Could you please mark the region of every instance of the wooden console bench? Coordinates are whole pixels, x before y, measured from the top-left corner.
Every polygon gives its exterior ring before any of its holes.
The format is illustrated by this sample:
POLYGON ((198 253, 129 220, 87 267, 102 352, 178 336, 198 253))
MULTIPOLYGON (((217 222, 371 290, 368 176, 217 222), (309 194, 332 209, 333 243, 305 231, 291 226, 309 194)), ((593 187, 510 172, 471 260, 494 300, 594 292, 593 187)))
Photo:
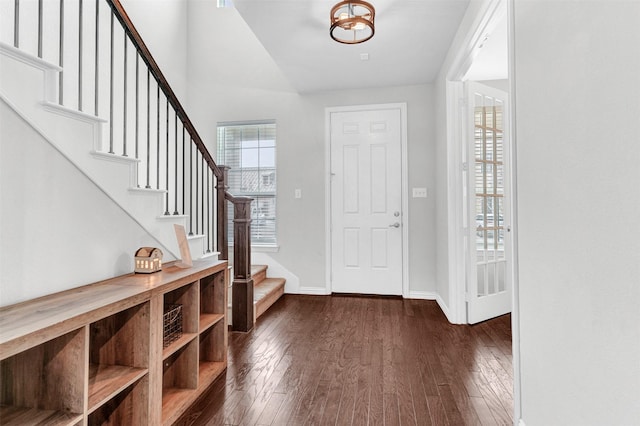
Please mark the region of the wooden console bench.
POLYGON ((226 316, 228 272, 227 261, 199 260, 188 270, 165 264, 163 271, 152 274, 130 274, 14 305, 0 309, 0 424, 5 425, 45 424, 50 425, 171 425, 227 367, 228 320, 226 316), (163 348, 163 314, 166 305, 182 305, 182 337, 163 348))

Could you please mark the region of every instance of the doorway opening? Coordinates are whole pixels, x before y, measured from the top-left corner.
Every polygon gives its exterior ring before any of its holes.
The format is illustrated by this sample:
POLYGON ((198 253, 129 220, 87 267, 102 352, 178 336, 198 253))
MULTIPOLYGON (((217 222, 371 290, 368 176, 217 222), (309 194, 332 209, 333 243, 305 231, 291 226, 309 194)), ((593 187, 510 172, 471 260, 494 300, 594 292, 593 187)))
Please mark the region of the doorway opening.
MULTIPOLYGON (((488 204, 479 209, 475 204, 477 198, 498 198, 494 190, 483 185, 482 191, 478 191, 469 175, 476 172, 476 161, 472 155, 475 142, 472 105, 474 101, 467 96, 470 83, 481 81, 484 85, 507 93, 506 100, 510 100, 514 94, 513 0, 495 0, 484 2, 460 48, 453 59, 446 75, 447 121, 447 162, 448 178, 451 183, 448 204, 451 220, 448 225, 449 247, 449 317, 452 322, 463 324, 489 318, 491 314, 483 313, 475 319, 468 315, 468 300, 479 299, 478 283, 482 280, 483 293, 495 293, 501 280, 495 263, 502 248, 511 265, 505 268, 505 280, 510 280, 512 287, 510 301, 512 330, 513 373, 513 392, 515 419, 521 418, 518 291, 517 274, 517 250, 516 173, 516 149, 513 134, 515 116, 510 101, 504 105, 504 117, 511 126, 503 130, 507 151, 504 160, 510 164, 510 168, 503 170, 505 180, 511 185, 506 190, 502 208, 507 209, 511 217, 508 224, 504 216, 500 225, 500 215, 491 217, 488 204), (487 70, 481 67, 492 63, 499 68, 500 75, 486 75, 487 70), (478 226, 481 219, 482 225, 479 231, 482 235, 482 251, 477 250, 478 226), (492 44, 502 39, 499 49, 492 49, 492 44), (478 264, 480 253, 484 264, 478 264), (493 288, 488 287, 489 282, 493 283, 493 288), (504 240, 500 241, 500 230, 504 240), (507 231, 510 242, 506 240, 507 231)), ((485 163, 477 169, 490 165, 496 167, 495 161, 484 156, 485 163)), ((480 173, 481 180, 487 177, 480 173)))

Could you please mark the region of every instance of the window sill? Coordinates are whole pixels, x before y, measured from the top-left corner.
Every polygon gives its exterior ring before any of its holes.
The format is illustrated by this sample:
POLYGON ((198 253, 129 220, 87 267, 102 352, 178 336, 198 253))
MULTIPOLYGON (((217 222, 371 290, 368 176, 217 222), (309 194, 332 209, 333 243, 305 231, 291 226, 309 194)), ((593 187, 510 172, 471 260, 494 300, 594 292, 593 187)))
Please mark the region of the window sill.
MULTIPOLYGON (((279 252, 279 245, 275 244, 252 244, 250 249, 254 252, 263 252, 268 253, 268 252, 272 253, 279 252)), ((229 248, 231 248, 235 245, 229 243, 229 248)))

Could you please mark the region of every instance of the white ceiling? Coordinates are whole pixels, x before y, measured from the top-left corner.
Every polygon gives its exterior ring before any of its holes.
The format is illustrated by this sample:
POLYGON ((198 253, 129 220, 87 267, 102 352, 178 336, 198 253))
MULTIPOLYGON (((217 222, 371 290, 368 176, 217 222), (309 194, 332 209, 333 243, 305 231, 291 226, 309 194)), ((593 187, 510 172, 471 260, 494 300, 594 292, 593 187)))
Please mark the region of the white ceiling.
POLYGON ((235 7, 296 90, 302 93, 330 90, 421 84, 431 82, 435 79, 470 0, 369 0, 376 9, 375 25, 376 33, 370 41, 356 45, 346 45, 335 42, 329 37, 329 17, 331 8, 338 0, 234 0, 235 7), (369 54, 369 61, 360 60, 363 53, 369 54))

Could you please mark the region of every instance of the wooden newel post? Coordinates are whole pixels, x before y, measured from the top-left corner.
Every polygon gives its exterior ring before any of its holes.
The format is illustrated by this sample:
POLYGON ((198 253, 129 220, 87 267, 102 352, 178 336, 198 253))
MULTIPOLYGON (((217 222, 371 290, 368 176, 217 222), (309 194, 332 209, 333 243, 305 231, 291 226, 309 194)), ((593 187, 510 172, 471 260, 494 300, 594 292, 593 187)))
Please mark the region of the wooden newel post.
POLYGON ((253 280, 251 274, 251 248, 250 239, 251 205, 252 199, 245 197, 233 197, 234 209, 234 256, 233 265, 234 275, 232 293, 232 316, 233 330, 246 332, 251 330, 254 324, 253 293, 253 280))
POLYGON ((219 168, 222 172, 222 176, 218 177, 216 186, 217 196, 217 208, 216 212, 217 218, 217 248, 220 253, 219 259, 224 260, 229 260, 228 246, 227 223, 228 222, 227 217, 228 212, 227 205, 228 202, 226 192, 228 186, 226 185, 229 167, 227 166, 219 166, 219 168))

